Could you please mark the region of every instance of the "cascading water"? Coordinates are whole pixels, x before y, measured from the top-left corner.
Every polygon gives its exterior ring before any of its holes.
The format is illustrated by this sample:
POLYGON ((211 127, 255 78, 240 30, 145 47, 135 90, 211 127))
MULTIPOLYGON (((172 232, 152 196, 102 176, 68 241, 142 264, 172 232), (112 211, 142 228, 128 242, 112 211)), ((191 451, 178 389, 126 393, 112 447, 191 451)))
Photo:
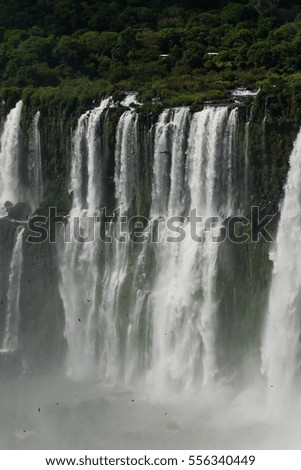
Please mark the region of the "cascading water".
POLYGON ((16 105, 10 112, 7 117, 4 126, 0 141, 0 165, 1 169, 0 180, 0 205, 3 206, 6 201, 10 201, 11 203, 15 203, 21 200, 23 195, 22 192, 19 179, 19 154, 20 150, 19 145, 20 121, 23 101, 19 101, 16 105))
POLYGON ((70 189, 73 193, 73 206, 70 216, 70 231, 72 235, 70 243, 65 243, 62 249, 60 268, 61 268, 62 281, 60 285, 60 290, 65 309, 66 321, 66 335, 69 346, 67 360, 67 369, 70 376, 80 377, 91 374, 94 369, 95 363, 96 333, 96 293, 98 280, 97 257, 97 251, 98 245, 95 241, 94 215, 99 208, 103 189, 100 185, 104 157, 101 153, 100 136, 100 119, 112 100, 104 99, 98 108, 87 112, 79 118, 73 145, 73 157, 70 189), (76 232, 84 238, 90 237, 90 241, 85 243, 77 241, 72 236, 76 232))
MULTIPOLYGON (((111 228, 112 242, 106 247, 106 266, 102 283, 102 298, 99 311, 100 347, 100 371, 103 377, 114 380, 122 374, 123 363, 122 359, 123 327, 125 327, 125 293, 129 275, 129 240, 120 241, 121 233, 113 235, 113 226, 111 228)), ((137 182, 138 130, 138 115, 132 111, 125 111, 119 119, 116 134, 115 157, 115 196, 116 206, 118 210, 117 221, 131 210, 137 182)))
POLYGON ((187 122, 189 115, 189 108, 183 107, 172 110, 172 115, 170 120, 171 132, 171 152, 172 160, 170 176, 170 191, 168 205, 168 215, 170 216, 182 214, 185 207, 185 169, 186 165, 185 156, 186 150, 185 146, 187 142, 187 122))
MULTIPOLYGON (((194 382, 201 382, 206 385, 214 379, 217 373, 215 361, 215 309, 214 292, 218 244, 212 242, 211 235, 205 233, 204 227, 197 229, 197 235, 204 238, 202 243, 192 239, 192 226, 190 222, 185 225, 185 239, 178 243, 167 243, 162 240, 167 237, 164 232, 157 254, 158 270, 153 293, 153 315, 154 329, 153 340, 154 346, 153 369, 155 380, 160 389, 170 385, 191 388, 194 382)), ((206 108, 202 111, 193 115, 188 139, 187 164, 185 164, 183 148, 181 153, 182 161, 180 166, 178 150, 182 145, 178 142, 172 152, 172 167, 171 174, 178 183, 171 186, 169 201, 173 201, 183 188, 183 180, 172 174, 176 167, 181 175, 187 169, 186 176, 190 201, 190 215, 194 210, 196 215, 203 218, 203 222, 209 217, 219 216, 219 210, 216 189, 217 182, 221 177, 227 184, 231 179, 232 137, 236 123, 236 111, 232 111, 228 118, 228 108, 206 108), (222 168, 223 149, 227 156, 226 170, 224 174, 219 174, 219 168, 222 168), (230 132, 227 126, 231 126, 230 132)), ((181 109, 178 124, 174 130, 182 139, 185 134, 185 110, 181 109)), ((183 201, 179 197, 177 206, 169 204, 169 218, 182 213, 183 201)), ((229 194, 224 193, 227 208, 232 188, 229 188, 229 194)), ((172 141, 177 141, 177 136, 173 136, 172 141)))
POLYGON ((250 125, 253 119, 253 112, 254 106, 253 104, 250 111, 250 115, 245 125, 245 149, 244 151, 245 155, 245 159, 244 167, 245 165, 244 177, 245 193, 245 197, 246 201, 248 200, 249 184, 249 161, 250 141, 250 125))
POLYGON ((18 349, 19 345, 19 338, 20 304, 20 292, 21 280, 23 265, 23 238, 24 228, 20 229, 17 229, 15 245, 14 245, 10 267, 9 274, 9 281, 7 297, 6 315, 4 333, 2 341, 1 352, 12 352, 18 349))
MULTIPOLYGON (((185 219, 182 226, 186 238, 180 243, 167 243, 168 230, 164 227, 156 245, 149 242, 133 249, 128 239, 121 242, 114 238, 110 244, 71 244, 65 248, 61 268, 62 276, 61 291, 66 313, 66 334, 69 346, 68 369, 71 374, 77 376, 91 373, 97 367, 100 376, 114 381, 122 377, 129 383, 134 377, 146 375, 160 390, 175 385, 189 388, 195 382, 210 383, 217 374, 215 355, 215 307, 214 295, 218 244, 211 241, 211 237, 203 228, 197 232, 204 239, 201 244, 191 239, 191 224, 185 219), (102 252, 103 268, 97 265, 98 254, 102 252)), ((209 107, 191 116, 189 108, 179 108, 163 111, 155 125, 151 220, 158 216, 171 217, 188 216, 189 209, 205 219, 220 215, 229 216, 233 210, 233 175, 235 171, 234 152, 237 122, 237 109, 209 107), (221 187, 223 192, 222 203, 219 192, 221 187)), ((95 155, 101 150, 96 142, 95 126, 104 110, 104 105, 80 117, 75 135, 71 185, 74 201, 71 217, 94 213, 99 206, 97 198, 101 191, 98 163, 95 155), (84 188, 85 158, 87 162, 87 189, 84 188)), ((138 115, 132 110, 123 113, 119 120, 116 132, 115 159, 115 200, 118 211, 117 220, 133 210, 138 183, 138 115)), ((220 230, 214 227, 213 232, 218 235, 220 230)))
POLYGON ((151 216, 154 217, 167 213, 168 201, 169 175, 169 162, 170 158, 169 137, 169 118, 170 110, 166 110, 162 112, 156 125, 155 134, 154 157, 153 179, 151 216))
POLYGON ((262 122, 262 147, 263 155, 267 154, 266 153, 266 127, 268 115, 268 97, 266 97, 265 102, 264 112, 264 116, 262 122))
POLYGON ((235 201, 236 189, 238 186, 237 176, 238 172, 238 166, 237 162, 238 154, 238 108, 234 108, 230 112, 223 143, 223 147, 224 149, 222 162, 223 170, 220 174, 218 182, 219 187, 218 191, 219 195, 219 205, 222 213, 226 216, 233 215, 235 208, 239 205, 237 201, 235 201), (226 203, 223 201, 226 200, 226 203))
MULTIPOLYGON (((0 310, 2 330, 0 364, 8 370, 20 371, 26 363, 35 372, 32 356, 50 346, 41 332, 54 325, 56 333, 61 331, 65 313, 65 337, 67 341, 66 368, 67 376, 84 381, 53 380, 45 400, 38 388, 40 378, 35 378, 27 425, 23 424, 24 406, 18 415, 18 426, 32 425, 31 442, 42 446, 50 435, 56 443, 70 434, 69 446, 78 447, 77 418, 84 431, 80 438, 82 445, 117 444, 134 448, 141 433, 143 439, 136 445, 145 448, 145 441, 164 446, 166 442, 176 448, 181 444, 199 448, 209 434, 214 434, 214 443, 210 437, 204 442, 214 445, 234 443, 243 448, 246 442, 261 447, 267 427, 270 439, 271 426, 266 426, 265 406, 258 404, 259 386, 244 388, 245 348, 238 349, 260 318, 245 303, 246 288, 261 289, 269 268, 258 259, 258 253, 267 253, 248 244, 240 249, 227 241, 222 245, 212 239, 221 235, 221 222, 242 209, 242 186, 249 180, 247 160, 253 153, 249 122, 245 127, 245 145, 243 149, 243 126, 240 106, 206 106, 197 113, 185 107, 162 110, 160 116, 140 114, 131 96, 121 103, 128 109, 111 109, 111 100, 103 100, 100 106, 80 116, 73 138, 70 185, 73 201, 67 233, 71 232, 70 242, 58 244, 58 262, 54 255, 47 270, 41 265, 53 253, 48 246, 37 247, 23 242, 24 229, 17 229, 12 257, 5 238, 6 233, 14 234, 16 221, 1 219, 0 245, 9 249, 1 249, 1 296, 0 310), (122 241, 115 238, 109 243, 98 239, 98 231, 104 232, 103 218, 94 225, 94 217, 104 207, 108 208, 107 235, 116 235, 114 223, 120 223, 123 216, 144 215, 143 231, 144 243, 133 243, 128 236, 122 241), (50 288, 35 296, 24 285, 45 286, 43 274, 49 274, 50 288), (59 294, 57 290, 56 261, 60 267, 59 294), (19 319, 22 326, 22 349, 19 344, 19 319), (235 333, 239 339, 233 346, 229 344, 235 333), (109 426, 116 435, 107 440, 109 426), (69 433, 71 421, 77 436, 69 433), (34 321, 40 313, 39 324, 36 329, 34 321), (156 233, 156 221, 159 227, 157 239, 152 238, 156 233), (173 219, 173 225, 167 226, 164 221, 173 219), (31 262, 32 253, 38 253, 36 259, 31 262), (89 236, 91 242, 79 242, 89 236), (129 433, 129 420, 134 431, 129 433), (204 220, 214 218, 206 226, 204 220)), ((300 278, 297 247, 301 208, 298 193, 301 177, 301 168, 298 156, 301 151, 301 139, 299 135, 291 159, 291 164, 279 226, 268 315, 262 349, 262 367, 267 379, 272 405, 285 402, 299 372, 300 304, 300 278)), ((28 148, 25 132, 21 139, 22 149, 30 152, 23 160, 24 198, 36 209, 42 198, 40 127, 38 112, 33 120, 28 148), (29 180, 32 190, 25 188, 29 180)), ((7 118, 1 141, 18 153, 13 144, 19 131, 12 132, 12 111, 7 118)), ((54 344, 62 348, 59 358, 63 358, 65 344, 61 336, 54 344)))
POLYGON ((115 178, 116 198, 117 206, 120 208, 121 212, 126 212, 131 204, 135 189, 136 183, 136 173, 138 145, 137 124, 138 126, 138 115, 134 112, 130 111, 126 111, 121 117, 117 126, 116 139, 115 164, 115 178))
POLYGON ((38 207, 41 201, 43 194, 42 162, 41 155, 41 144, 39 127, 40 115, 39 110, 34 117, 31 127, 31 130, 29 142, 28 170, 28 176, 30 184, 29 199, 31 204, 32 210, 38 207))
POLYGON ((301 267, 299 249, 301 218, 301 203, 300 198, 301 176, 301 133, 300 131, 290 158, 290 165, 277 235, 275 251, 271 254, 273 262, 273 275, 269 298, 268 311, 262 347, 262 370, 267 378, 267 384, 270 390, 270 399, 274 410, 288 401, 294 385, 299 367, 301 326, 300 321, 301 295, 301 267))

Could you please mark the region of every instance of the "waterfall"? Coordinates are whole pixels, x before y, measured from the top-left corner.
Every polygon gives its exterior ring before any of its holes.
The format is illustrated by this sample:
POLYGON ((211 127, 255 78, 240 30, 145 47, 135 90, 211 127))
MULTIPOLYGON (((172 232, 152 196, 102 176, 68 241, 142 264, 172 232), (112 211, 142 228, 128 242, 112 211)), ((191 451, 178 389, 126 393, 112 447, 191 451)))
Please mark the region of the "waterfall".
POLYGON ((249 185, 249 166, 250 136, 250 125, 253 119, 253 114, 254 104, 251 106, 250 115, 245 125, 245 147, 244 154, 245 152, 244 176, 245 196, 245 200, 248 201, 249 185))
POLYGON ((136 183, 136 179, 135 170, 137 165, 138 137, 137 133, 138 115, 131 111, 126 111, 121 117, 117 127, 115 161, 115 178, 116 198, 117 204, 123 213, 128 210, 134 194, 136 183))
POLYGON ((266 129, 267 117, 268 99, 268 95, 265 100, 264 115, 262 122, 262 146, 263 156, 265 156, 266 152, 266 129))
POLYGON ((9 113, 6 119, 0 141, 0 165, 1 169, 0 180, 0 204, 3 206, 6 201, 14 203, 18 202, 22 196, 22 191, 20 190, 19 167, 19 144, 20 122, 22 107, 22 101, 19 101, 13 109, 9 113))
POLYGON ((104 189, 100 184, 102 180, 102 171, 105 164, 105 157, 102 152, 101 137, 101 119, 106 110, 110 105, 112 99, 108 98, 102 101, 99 107, 87 112, 79 118, 73 141, 73 152, 70 189, 73 194, 73 206, 70 217, 70 233, 80 230, 81 237, 90 237, 88 242, 84 243, 77 241, 72 237, 70 243, 66 243, 60 246, 60 266, 62 280, 60 284, 60 291, 65 310, 66 320, 66 335, 68 342, 67 371, 70 376, 79 378, 92 373, 95 365, 96 332, 96 297, 98 281, 98 269, 97 264, 98 244, 95 240, 96 232, 94 215, 99 208, 104 189))
MULTIPOLYGON (((156 122, 153 135, 153 174, 151 186, 151 202, 149 226, 144 231, 150 233, 152 223, 156 217, 185 217, 179 225, 185 233, 185 240, 173 243, 165 241, 170 231, 165 225, 160 232, 157 244, 149 240, 142 244, 133 244, 127 237, 123 242, 114 237, 111 243, 98 242, 81 244, 73 242, 64 247, 61 262, 62 281, 60 288, 66 315, 66 335, 68 342, 67 370, 70 375, 78 377, 93 373, 112 382, 121 379, 131 384, 134 379, 144 378, 151 381, 159 392, 174 387, 182 389, 197 384, 210 385, 218 376, 215 353, 216 345, 216 313, 215 290, 218 243, 212 242, 212 235, 219 236, 220 226, 213 226, 208 232, 204 225, 197 228, 197 235, 204 238, 202 242, 194 240, 191 235, 193 228, 188 216, 193 211, 204 220, 209 217, 228 216, 233 213, 236 176, 236 151, 238 110, 225 107, 207 107, 202 111, 191 114, 189 108, 164 109, 156 122)), ((107 171, 99 134, 105 131, 100 123, 108 102, 81 116, 74 135, 70 191, 74 192, 70 225, 74 224, 74 217, 81 217, 83 228, 88 230, 88 214, 93 214, 100 204, 103 174, 107 171)), ((137 193, 142 184, 139 162, 139 116, 134 110, 125 110, 119 119, 116 131, 114 163, 115 201, 116 212, 114 220, 119 221, 123 216, 133 214, 137 193)), ((112 221, 108 231, 113 235, 114 225, 112 221)))
POLYGON ((153 179, 152 198, 152 217, 153 217, 167 213, 168 199, 169 175, 168 173, 169 165, 169 160, 170 154, 168 134, 169 134, 169 118, 170 110, 164 110, 159 117, 155 130, 154 159, 153 173, 154 175, 153 179))
MULTIPOLYGON (((0 183, 0 203, 2 206, 8 201, 14 204, 18 202, 28 202, 33 210, 38 207, 41 201, 43 194, 42 166, 41 151, 41 145, 39 128, 40 112, 38 111, 34 117, 29 130, 28 152, 27 173, 26 181, 29 183, 29 187, 24 190, 24 177, 22 180, 22 174, 20 154, 21 153, 20 144, 20 122, 23 103, 19 101, 6 117, 0 141, 0 164, 1 168, 0 183)), ((3 207, 0 211, 0 215, 7 215, 3 207)))
MULTIPOLYGON (((103 377, 114 380, 123 374, 123 361, 126 338, 125 328, 127 328, 126 303, 130 301, 128 294, 129 280, 131 275, 129 266, 130 248, 130 242, 127 238, 123 243, 114 236, 112 242, 106 248, 106 266, 102 283, 102 298, 99 310, 100 346, 100 358, 99 369, 103 377)), ((121 211, 117 215, 117 221, 130 210, 138 183, 137 177, 138 153, 138 115, 132 111, 125 111, 119 119, 116 132, 115 155, 115 195, 116 207, 121 211)), ((118 238, 122 234, 116 234, 118 238)))
POLYGON ((88 121, 87 130, 88 171, 87 204, 89 214, 94 214, 99 207, 103 190, 98 184, 101 179, 100 174, 102 170, 101 160, 99 158, 99 144, 100 140, 99 129, 98 127, 100 118, 104 111, 110 105, 110 98, 108 98, 103 100, 99 108, 97 108, 90 113, 88 121))
MULTIPOLYGON (((195 382, 207 385, 215 378, 217 373, 215 357, 215 281, 218 244, 212 242, 211 234, 206 234, 203 227, 198 230, 198 235, 203 237, 203 242, 197 242, 191 238, 191 223, 185 225, 185 239, 179 243, 166 243, 163 236, 157 250, 157 274, 152 297, 153 307, 153 377, 160 390, 172 386, 190 388, 195 382)), ((227 107, 220 108, 206 108, 202 111, 193 115, 188 138, 187 161, 185 166, 185 154, 182 149, 181 171, 187 169, 188 190, 190 197, 190 211, 195 210, 198 216, 203 216, 203 221, 208 217, 218 216, 219 212, 216 184, 221 176, 226 182, 230 179, 232 151, 230 141, 232 142, 233 129, 227 134, 228 126, 236 127, 235 112, 231 113, 229 118, 227 107), (218 174, 223 151, 227 152, 226 174, 218 174), (225 149, 223 149, 223 143, 227 143, 225 149)), ((177 129, 177 142, 185 135, 185 128, 182 110, 177 129)), ((172 153, 172 174, 175 166, 179 168, 178 146, 174 146, 172 153)), ((177 190, 180 195, 183 184, 179 180, 177 190)), ((181 212, 182 206, 180 202, 176 209, 181 212)), ((170 199, 174 198, 171 184, 170 199)), ((224 200, 228 200, 229 196, 224 193, 224 200)), ((179 214, 176 212, 170 212, 170 215, 179 214)), ((214 229, 217 236, 219 230, 214 229)))
POLYGON ((10 267, 9 274, 9 281, 7 297, 7 303, 5 324, 3 340, 2 341, 1 352, 11 352, 17 350, 19 346, 19 332, 20 308, 19 304, 20 300, 20 291, 22 270, 23 256, 22 250, 23 248, 23 238, 24 228, 22 229, 17 229, 15 245, 14 245, 10 267))
POLYGON ((235 198, 238 181, 237 179, 238 167, 237 161, 238 157, 238 108, 234 108, 230 112, 223 144, 224 146, 223 158, 222 162, 224 170, 219 182, 220 184, 220 188, 219 192, 220 198, 219 204, 223 209, 222 211, 225 216, 233 215, 235 207, 239 207, 236 200, 235 202, 235 198), (226 205, 223 201, 226 194, 226 205), (224 178, 225 174, 227 178, 224 178))
POLYGON ((270 391, 270 399, 274 410, 278 410, 280 405, 289 401, 289 395, 293 388, 299 367, 300 355, 300 337, 301 277, 301 268, 299 248, 301 220, 301 202, 300 198, 301 176, 301 132, 299 132, 290 159, 290 167, 285 188, 285 192, 278 229, 275 250, 270 254, 273 261, 273 273, 270 291, 266 323, 262 346, 262 372, 266 374, 268 387, 270 391))
POLYGON ((152 207, 151 211, 153 217, 160 215, 174 214, 181 215, 184 209, 185 197, 185 170, 186 162, 185 157, 187 141, 187 133, 190 110, 184 107, 163 111, 156 125, 155 134, 154 157, 152 207))
POLYGON ((39 128, 40 112, 38 111, 34 117, 31 127, 31 133, 29 141, 28 175, 30 184, 30 190, 29 197, 31 204, 32 210, 38 207, 41 201, 43 194, 42 164, 41 155, 41 145, 39 128))
POLYGON ((171 140, 172 144, 171 149, 172 161, 170 177, 170 192, 168 206, 168 213, 170 216, 175 215, 181 215, 184 209, 185 179, 185 169, 186 165, 185 156, 186 151, 185 146, 187 139, 186 131, 187 129, 187 122, 189 114, 189 108, 184 107, 182 108, 177 108, 171 112, 171 118, 170 122, 171 130, 171 140))
MULTIPOLYGON (((298 393, 301 381, 301 266, 298 252, 301 223, 301 129, 294 145, 281 208, 277 237, 270 254, 274 266, 271 273, 267 245, 250 240, 239 246, 230 237, 222 243, 227 228, 233 230, 229 218, 241 215, 245 199, 242 188, 248 181, 248 158, 263 144, 267 111, 253 149, 252 112, 246 125, 242 121, 242 104, 208 105, 197 111, 182 106, 148 114, 132 105, 132 98, 126 98, 123 106, 112 108, 112 99, 105 99, 96 107, 79 116, 66 147, 71 143, 69 192, 72 205, 70 213, 64 216, 57 244, 24 242, 31 226, 13 220, 18 208, 11 208, 10 217, 0 219, 0 313, 1 317, 0 352, 1 376, 6 386, 2 416, 12 416, 5 442, 17 448, 26 433, 29 446, 58 443, 73 422, 90 421, 93 412, 98 414, 81 436, 71 435, 66 445, 74 446, 83 439, 89 446, 106 441, 107 422, 112 424, 112 445, 120 439, 129 447, 141 431, 140 447, 148 443, 151 428, 155 429, 153 447, 161 442, 156 429, 162 427, 162 447, 170 441, 175 449, 185 433, 187 449, 192 435, 198 448, 200 435, 208 442, 208 422, 214 445, 235 443, 239 448, 283 443, 293 448, 299 409, 298 393), (143 215, 142 243, 133 240, 134 227, 117 227, 122 219, 143 215), (9 397, 11 384, 21 385, 20 397, 31 391, 32 399, 20 402, 14 415, 15 397, 9 397), (63 359, 66 377, 60 375, 44 401, 44 391, 52 380, 54 362, 60 367, 63 359), (259 353, 258 340, 267 299, 268 303, 261 343, 261 365, 258 360, 259 353), (132 409, 133 429, 130 433, 121 413, 132 409), (105 233, 113 239, 109 242, 98 237, 105 233), (272 280, 268 293, 266 284, 271 274, 272 280), (109 217, 104 224, 103 209, 109 217), (104 426, 98 427, 104 413, 104 426), (49 327, 52 334, 44 340, 49 327), (261 394, 264 385, 268 393, 261 394), (260 364, 263 378, 259 377, 260 364)), ((39 111, 32 120, 28 143, 20 130, 15 107, 3 121, 0 153, 4 167, 14 155, 22 171, 10 164, 11 177, 30 185, 23 194, 16 187, 14 201, 27 200, 35 211, 43 197, 40 129, 45 130, 39 111), (30 151, 21 160, 22 149, 30 151)), ((54 188, 60 187, 69 169, 69 158, 64 158, 62 142, 57 150, 46 139, 42 146, 48 159, 50 171, 55 162, 63 170, 62 179, 44 182, 51 190, 44 201, 52 199, 54 188)), ((251 198, 266 201, 260 191, 269 181, 258 178, 251 198)), ((284 169, 281 158, 273 170, 275 192, 284 169)), ((66 200, 65 192, 59 195, 60 208, 66 200)), ((46 215, 47 207, 41 207, 37 215, 46 215)), ((62 136, 68 127, 65 121, 62 125, 62 136)), ((263 166, 266 174, 269 157, 263 166)))

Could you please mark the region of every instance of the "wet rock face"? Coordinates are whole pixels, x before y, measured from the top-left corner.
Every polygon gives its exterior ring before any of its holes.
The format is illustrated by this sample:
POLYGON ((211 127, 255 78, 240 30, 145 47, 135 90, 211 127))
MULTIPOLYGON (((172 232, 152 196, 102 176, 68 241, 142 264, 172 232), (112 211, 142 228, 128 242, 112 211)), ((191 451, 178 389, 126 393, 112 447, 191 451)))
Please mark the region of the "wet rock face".
MULTIPOLYGON (((56 255, 56 247, 46 242, 42 244, 27 243, 28 228, 26 229, 22 251, 23 259, 20 280, 20 309, 19 350, 8 354, 0 353, 0 378, 28 373, 59 369, 64 362, 63 360, 65 347, 64 334, 64 312, 58 289, 58 273, 56 255)), ((8 296, 10 281, 10 271, 14 247, 18 230, 27 225, 8 217, 2 217, 0 222, 0 348, 3 341, 8 310, 8 296)), ((23 217, 22 213, 16 211, 15 217, 23 217)))
POLYGON ((30 209, 27 204, 20 202, 19 202, 14 205, 8 201, 8 202, 5 203, 5 205, 7 212, 8 217, 14 220, 20 221, 28 219, 28 217, 30 213, 30 209))

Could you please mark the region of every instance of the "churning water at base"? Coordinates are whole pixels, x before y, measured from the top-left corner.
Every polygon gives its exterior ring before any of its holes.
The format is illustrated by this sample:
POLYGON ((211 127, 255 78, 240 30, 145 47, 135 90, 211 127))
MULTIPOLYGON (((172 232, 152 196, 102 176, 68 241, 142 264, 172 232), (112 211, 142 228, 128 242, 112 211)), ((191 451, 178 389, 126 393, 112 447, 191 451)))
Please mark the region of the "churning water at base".
POLYGON ((69 381, 65 378, 51 377, 27 377, 17 380, 7 379, 1 386, 0 415, 0 449, 106 449, 245 449, 300 449, 299 425, 301 416, 299 400, 295 404, 293 413, 289 411, 280 425, 274 425, 265 420, 264 411, 259 393, 247 392, 239 396, 232 394, 231 390, 223 389, 207 394, 200 392, 193 396, 177 398, 170 394, 161 400, 153 400, 152 391, 140 393, 131 389, 113 388, 93 381, 69 381))

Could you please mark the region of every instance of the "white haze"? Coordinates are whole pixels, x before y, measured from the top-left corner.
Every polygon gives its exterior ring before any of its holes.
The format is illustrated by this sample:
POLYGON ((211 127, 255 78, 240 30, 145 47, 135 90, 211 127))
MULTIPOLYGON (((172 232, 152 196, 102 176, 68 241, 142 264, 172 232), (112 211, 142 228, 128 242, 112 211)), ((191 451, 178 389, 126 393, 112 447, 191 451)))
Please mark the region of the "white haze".
POLYGON ((299 425, 301 417, 301 405, 299 396, 287 404, 285 417, 280 421, 267 415, 265 403, 266 394, 263 387, 249 387, 243 391, 234 393, 230 388, 217 387, 213 390, 200 390, 193 394, 189 393, 182 395, 170 393, 154 400, 151 387, 147 390, 141 391, 108 386, 95 382, 73 382, 65 378, 51 377, 37 379, 29 378, 1 382, 0 419, 0 447, 4 449, 251 449, 300 449, 299 425))

